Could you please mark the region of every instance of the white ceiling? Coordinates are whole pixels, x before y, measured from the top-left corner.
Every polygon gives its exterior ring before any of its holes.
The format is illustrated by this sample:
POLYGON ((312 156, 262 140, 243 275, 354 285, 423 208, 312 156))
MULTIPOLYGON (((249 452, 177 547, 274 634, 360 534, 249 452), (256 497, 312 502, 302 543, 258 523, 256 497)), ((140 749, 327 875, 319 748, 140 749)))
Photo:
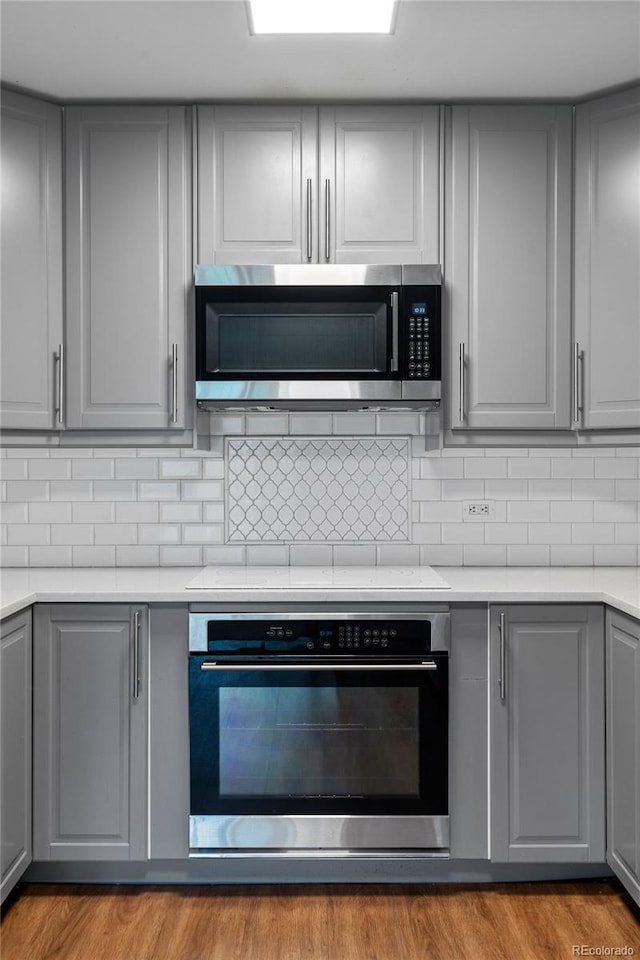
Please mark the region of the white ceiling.
POLYGON ((0 79, 7 85, 62 101, 107 99, 192 101, 213 100, 359 101, 581 98, 640 78, 640 0, 400 0, 393 37, 258 37, 249 35, 244 0, 1 0, 0 11, 2 37, 0 79))

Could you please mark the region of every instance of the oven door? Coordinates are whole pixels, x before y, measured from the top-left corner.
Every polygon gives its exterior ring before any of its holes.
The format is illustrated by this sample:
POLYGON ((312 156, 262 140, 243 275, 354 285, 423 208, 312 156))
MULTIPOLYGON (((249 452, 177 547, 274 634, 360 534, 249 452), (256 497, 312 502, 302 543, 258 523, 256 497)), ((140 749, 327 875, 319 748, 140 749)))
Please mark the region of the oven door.
POLYGON ((190 841, 191 852, 224 848, 259 849, 440 849, 448 847, 448 658, 441 653, 418 663, 307 662, 280 664, 273 662, 232 664, 215 662, 210 655, 190 655, 190 713, 191 773, 190 841))

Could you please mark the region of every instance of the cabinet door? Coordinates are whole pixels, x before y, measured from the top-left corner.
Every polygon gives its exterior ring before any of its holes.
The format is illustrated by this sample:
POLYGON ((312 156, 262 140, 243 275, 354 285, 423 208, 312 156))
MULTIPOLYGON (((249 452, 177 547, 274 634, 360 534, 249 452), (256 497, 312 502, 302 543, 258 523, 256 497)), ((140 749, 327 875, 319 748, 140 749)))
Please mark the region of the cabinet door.
POLYGON ((32 755, 32 670, 31 611, 3 621, 0 630, 0 776, 1 872, 0 903, 4 900, 31 862, 32 808, 31 760, 32 755))
POLYGON ((198 263, 295 263, 317 261, 317 109, 312 107, 287 106, 279 107, 198 106, 198 263))
POLYGON ((56 371, 56 356, 62 341, 62 239, 61 108, 3 90, 0 140, 2 168, 1 217, 1 301, 0 426, 5 429, 53 429, 56 425, 58 398, 56 371))
POLYGON ((601 607, 511 607, 491 609, 491 857, 494 862, 604 862, 605 856, 604 689, 604 619, 601 607))
POLYGON ((320 108, 320 220, 319 261, 345 263, 440 263, 439 238, 439 109, 432 106, 351 107, 339 106, 320 108))
POLYGON ((451 322, 449 420, 451 428, 519 429, 570 427, 570 377, 571 111, 569 107, 462 107, 452 107, 448 135, 449 155, 446 182, 446 236, 445 275, 451 322))
POLYGON ((34 661, 34 860, 139 860, 145 858, 146 790, 146 678, 147 619, 144 607, 85 605, 49 605, 36 607, 34 661))
POLYGON ((640 622, 609 610, 607 619, 607 861, 636 902, 640 906, 640 622))
POLYGON ((186 110, 181 107, 73 107, 66 109, 67 347, 67 427, 89 429, 133 429, 180 427, 185 426, 185 324, 190 275, 189 179, 187 159, 186 110))
POLYGON ((640 427, 640 86, 630 91, 578 106, 576 113, 575 247, 575 337, 582 382, 578 379, 577 425, 587 428, 640 427))

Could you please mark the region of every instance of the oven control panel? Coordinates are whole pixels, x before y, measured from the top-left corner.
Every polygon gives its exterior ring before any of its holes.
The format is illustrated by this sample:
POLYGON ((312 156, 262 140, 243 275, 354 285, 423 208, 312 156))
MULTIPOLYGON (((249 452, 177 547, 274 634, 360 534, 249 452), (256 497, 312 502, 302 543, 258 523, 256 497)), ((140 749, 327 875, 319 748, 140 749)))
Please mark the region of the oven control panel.
POLYGON ((349 655, 390 656, 423 654, 448 648, 448 611, 430 616, 394 617, 370 615, 350 616, 269 617, 265 615, 232 615, 227 619, 222 615, 190 614, 190 651, 195 652, 207 652, 222 655, 247 657, 259 655, 288 656, 349 655))

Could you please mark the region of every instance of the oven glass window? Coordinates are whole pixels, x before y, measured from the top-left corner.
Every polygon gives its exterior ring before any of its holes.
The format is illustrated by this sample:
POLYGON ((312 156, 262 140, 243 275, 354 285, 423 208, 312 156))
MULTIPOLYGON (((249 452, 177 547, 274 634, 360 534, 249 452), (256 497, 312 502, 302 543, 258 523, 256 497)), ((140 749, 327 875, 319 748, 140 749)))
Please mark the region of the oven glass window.
POLYGON ((251 373, 258 375, 299 374, 303 375, 352 373, 373 375, 385 373, 387 366, 387 309, 385 303, 379 301, 318 303, 312 302, 280 302, 208 303, 206 310, 206 373, 213 374, 251 373))
POLYGON ((395 797, 416 798, 419 794, 419 690, 415 687, 364 687, 334 686, 312 687, 278 686, 257 688, 221 687, 219 701, 219 794, 221 798, 242 797, 395 797))

